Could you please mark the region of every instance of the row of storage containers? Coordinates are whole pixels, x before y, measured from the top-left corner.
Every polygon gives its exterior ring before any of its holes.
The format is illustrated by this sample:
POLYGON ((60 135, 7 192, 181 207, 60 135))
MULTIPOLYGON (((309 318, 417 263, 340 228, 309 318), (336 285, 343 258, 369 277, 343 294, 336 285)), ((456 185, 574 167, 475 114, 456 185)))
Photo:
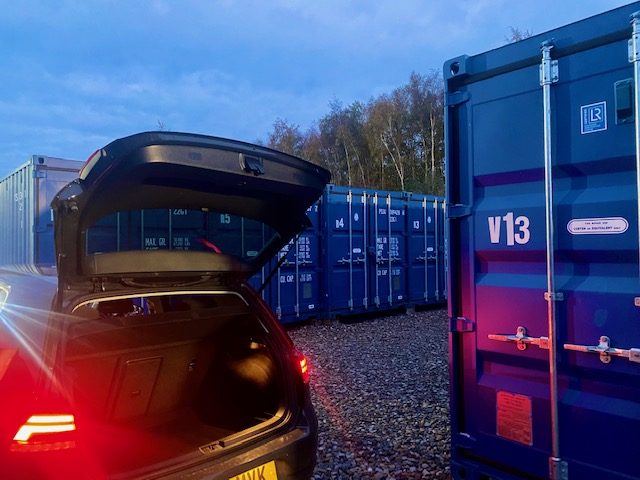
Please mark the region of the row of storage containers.
MULTIPOLYGON (((249 281, 259 290, 262 286, 261 294, 284 324, 316 317, 325 318, 442 303, 446 301, 444 249, 444 200, 439 197, 411 193, 353 189, 329 185, 320 199, 307 212, 312 225, 291 242, 249 281)), ((147 249, 208 250, 213 244, 221 251, 243 257, 255 256, 272 234, 267 227, 257 222, 222 213, 175 209, 120 212, 106 217, 97 222, 86 235, 87 253, 147 249)), ((4 225, 13 226, 2 231, 5 248, 0 248, 0 264, 34 265, 41 269, 54 268, 53 225, 49 204, 58 190, 77 175, 81 162, 34 155, 31 160, 0 182, 0 197, 3 201, 0 218, 4 225)))
MULTIPOLYGON (((321 199, 309 210, 308 214, 313 226, 304 232, 273 260, 269 268, 278 270, 265 289, 265 297, 284 324, 318 316, 342 316, 443 303, 446 299, 444 248, 444 200, 440 197, 411 193, 354 189, 329 185, 321 199)), ((264 282, 262 273, 252 280, 255 286, 264 282)))

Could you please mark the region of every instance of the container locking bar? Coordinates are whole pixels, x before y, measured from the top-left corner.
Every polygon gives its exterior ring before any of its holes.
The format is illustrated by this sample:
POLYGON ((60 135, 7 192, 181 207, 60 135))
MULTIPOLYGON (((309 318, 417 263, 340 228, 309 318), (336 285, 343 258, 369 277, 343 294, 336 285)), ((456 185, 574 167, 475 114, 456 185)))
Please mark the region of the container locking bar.
POLYGON ((527 335, 526 328, 522 326, 518 326, 515 335, 493 334, 489 334, 488 337, 491 340, 505 342, 515 342, 517 349, 523 351, 527 349, 528 345, 536 345, 542 349, 549 349, 549 344, 548 337, 531 337, 527 335))
POLYGON ((614 356, 623 357, 634 363, 640 363, 640 348, 622 349, 610 347, 610 338, 606 336, 601 336, 597 346, 593 346, 570 344, 564 344, 564 349, 574 351, 589 353, 595 353, 599 354, 601 362, 607 364, 611 362, 611 357, 614 356))
MULTIPOLYGON (((640 93, 638 89, 640 80, 640 12, 636 12, 631 16, 632 32, 632 36, 628 43, 629 47, 629 62, 633 64, 634 76, 634 101, 635 123, 635 144, 636 166, 636 177, 638 200, 637 204, 638 220, 638 231, 640 236, 640 116, 638 113, 640 110, 640 93)), ((639 269, 639 277, 640 275, 640 239, 639 241, 638 261, 639 269)))
POLYGON ((542 57, 539 71, 543 97, 543 134, 544 156, 545 186, 545 222, 546 244, 547 298, 547 309, 548 331, 547 346, 549 354, 549 394, 551 429, 551 455, 549 459, 549 475, 552 480, 561 480, 568 477, 566 462, 562 460, 560 453, 559 417, 558 402, 557 342, 556 296, 555 283, 555 263, 554 254, 555 248, 553 182, 553 109, 551 91, 553 84, 559 82, 559 72, 558 61, 552 59, 553 42, 546 41, 541 44, 542 57))

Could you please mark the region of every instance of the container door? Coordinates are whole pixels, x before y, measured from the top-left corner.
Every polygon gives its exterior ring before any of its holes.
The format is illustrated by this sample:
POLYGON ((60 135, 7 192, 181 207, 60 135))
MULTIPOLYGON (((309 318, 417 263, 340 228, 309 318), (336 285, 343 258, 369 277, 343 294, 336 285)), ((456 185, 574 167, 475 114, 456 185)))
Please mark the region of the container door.
POLYGON ((348 190, 334 187, 328 187, 326 195, 325 209, 326 213, 326 250, 325 291, 330 304, 325 305, 330 312, 357 313, 368 309, 367 260, 367 199, 369 195, 365 192, 348 190))
POLYGON ((409 198, 407 211, 408 225, 408 275, 409 301, 414 304, 428 304, 436 301, 436 269, 437 249, 435 233, 435 198, 418 195, 415 195, 409 198))
POLYGON ((406 244, 405 232, 406 224, 406 214, 405 203, 401 195, 382 192, 376 192, 371 197, 371 207, 372 213, 370 245, 369 249, 374 251, 370 286, 373 296, 373 302, 376 307, 383 309, 388 309, 402 306, 407 295, 405 274, 406 244))
POLYGON ((627 479, 640 477, 636 456, 640 450, 640 344, 638 217, 634 121, 628 118, 633 86, 633 68, 628 62, 627 41, 631 34, 627 21, 631 6, 485 54, 481 62, 463 56, 444 65, 448 86, 447 124, 450 269, 451 354, 453 478, 482 478, 627 479), (541 43, 551 38, 559 39, 556 45, 545 44, 549 62, 542 61, 541 43))
MULTIPOLYGON (((556 302, 558 328, 560 455, 568 464, 570 478, 640 478, 640 468, 636 458, 640 449, 640 346, 640 291, 638 235, 638 197, 635 122, 633 99, 637 92, 626 38, 558 59, 558 74, 571 77, 553 85, 557 115, 557 172, 554 179, 554 195, 556 200, 557 252, 555 259, 556 285, 561 296, 556 302), (571 70, 576 63, 582 66, 578 72, 571 70)), ((620 24, 624 25, 628 17, 621 15, 620 24)))

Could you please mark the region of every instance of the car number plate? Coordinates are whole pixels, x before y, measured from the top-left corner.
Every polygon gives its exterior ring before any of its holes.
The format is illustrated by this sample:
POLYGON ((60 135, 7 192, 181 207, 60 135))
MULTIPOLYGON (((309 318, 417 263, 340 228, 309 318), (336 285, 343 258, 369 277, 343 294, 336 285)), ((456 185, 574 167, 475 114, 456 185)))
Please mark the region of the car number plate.
POLYGON ((242 473, 229 479, 230 480, 277 480, 277 476, 276 469, 274 460, 267 463, 242 473))

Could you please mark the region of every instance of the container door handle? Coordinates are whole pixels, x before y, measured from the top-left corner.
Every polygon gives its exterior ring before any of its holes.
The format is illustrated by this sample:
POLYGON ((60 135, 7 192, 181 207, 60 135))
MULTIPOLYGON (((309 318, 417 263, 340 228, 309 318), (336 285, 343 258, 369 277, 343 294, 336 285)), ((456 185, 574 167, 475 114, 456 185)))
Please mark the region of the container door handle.
POLYGON ((526 328, 518 325, 516 335, 494 334, 489 334, 488 337, 491 340, 506 342, 515 342, 518 349, 523 351, 526 350, 529 344, 537 346, 542 349, 549 349, 548 337, 531 337, 527 335, 526 328))
POLYGON ((601 336, 599 340, 599 344, 596 346, 569 344, 564 344, 564 349, 574 351, 589 353, 595 353, 599 354, 601 362, 607 364, 611 362, 611 357, 615 356, 627 358, 630 362, 640 363, 640 348, 622 349, 610 347, 610 338, 606 336, 601 336))

